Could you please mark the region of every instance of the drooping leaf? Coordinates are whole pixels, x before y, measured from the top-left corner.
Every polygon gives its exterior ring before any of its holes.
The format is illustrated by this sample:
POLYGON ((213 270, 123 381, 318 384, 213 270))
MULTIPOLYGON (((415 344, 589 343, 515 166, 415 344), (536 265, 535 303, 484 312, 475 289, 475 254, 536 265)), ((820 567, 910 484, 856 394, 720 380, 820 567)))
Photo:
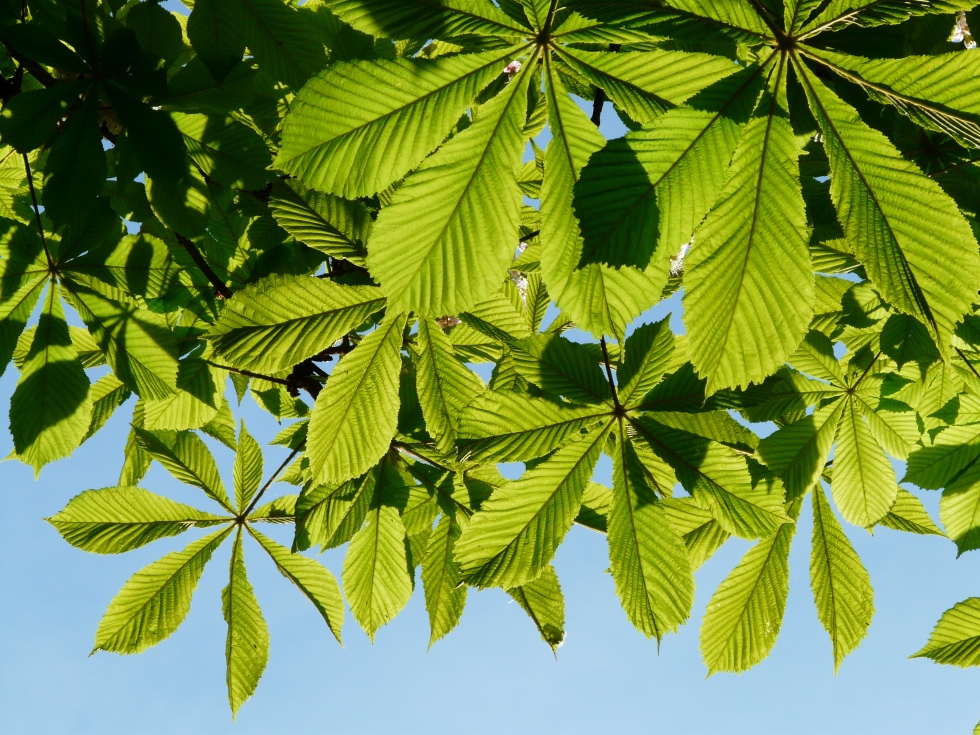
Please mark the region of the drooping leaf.
POLYGON ((239 528, 232 550, 229 582, 222 592, 222 608, 227 627, 226 647, 227 681, 229 700, 234 718, 241 706, 254 692, 267 664, 269 649, 269 632, 251 585, 247 578, 242 545, 242 532, 239 528))
POLYGON ((800 188, 797 159, 801 151, 790 122, 785 90, 786 61, 778 61, 771 84, 764 92, 755 113, 744 130, 719 199, 696 234, 692 249, 685 262, 684 297, 685 322, 690 336, 691 359, 699 373, 707 378, 707 392, 760 382, 784 363, 806 334, 813 313, 814 285, 807 239, 805 208, 800 188))
POLYGON ((361 475, 377 462, 387 449, 396 430, 399 404, 398 379, 401 366, 400 353, 407 316, 391 315, 336 366, 325 389, 319 394, 310 419, 307 451, 314 477, 318 483, 337 484, 361 475))
POLYGON ((345 558, 342 578, 344 588, 352 613, 372 641, 377 630, 396 616, 408 601, 414 588, 413 570, 409 564, 406 530, 399 511, 399 493, 397 472, 392 467, 383 465, 379 479, 374 488, 366 525, 353 536, 345 558))
POLYGON ((818 484, 813 490, 813 525, 810 567, 811 585, 819 619, 830 636, 833 649, 835 674, 846 655, 859 645, 867 633, 874 612, 873 593, 869 576, 861 561, 837 520, 821 488, 818 484))
POLYGON ((535 579, 520 586, 508 589, 507 592, 531 618, 542 638, 555 653, 565 640, 565 608, 563 594, 554 567, 548 564, 535 579))
POLYGON ((419 319, 418 328, 416 358, 416 387, 428 433, 435 438, 440 451, 450 454, 461 433, 461 412, 476 396, 483 392, 483 382, 455 357, 450 340, 432 319, 419 319))
POLYGON ((298 554, 291 554, 289 550, 261 534, 249 526, 249 532, 259 542, 275 563, 280 573, 296 586, 313 604, 326 623, 337 640, 341 642, 341 631, 344 615, 344 605, 340 590, 335 578, 321 563, 298 554))
POLYGON ((83 440, 88 430, 92 415, 89 381, 72 345, 58 290, 52 286, 48 291, 38 325, 34 331, 17 386, 11 398, 10 411, 10 428, 17 457, 34 468, 36 474, 47 463, 69 455, 83 440))
POLYGON ((625 428, 620 422, 614 457, 614 487, 607 523, 611 569, 620 601, 630 621, 647 637, 656 637, 659 642, 665 634, 675 631, 689 616, 694 598, 694 581, 687 550, 681 537, 669 520, 656 494, 646 482, 641 464, 626 434, 625 428))
POLYGON ((771 536, 760 541, 745 554, 740 562, 717 589, 708 605, 701 629, 701 653, 710 675, 721 671, 742 672, 757 664, 770 653, 780 630, 788 594, 789 576, 788 560, 791 541, 795 530, 795 524, 788 523, 783 525, 771 536))
POLYGON ((457 520, 449 515, 444 514, 430 537, 425 555, 422 561, 422 578, 430 624, 430 647, 456 627, 461 617, 466 600, 467 588, 462 583, 458 567, 453 556, 454 546, 462 530, 457 520))

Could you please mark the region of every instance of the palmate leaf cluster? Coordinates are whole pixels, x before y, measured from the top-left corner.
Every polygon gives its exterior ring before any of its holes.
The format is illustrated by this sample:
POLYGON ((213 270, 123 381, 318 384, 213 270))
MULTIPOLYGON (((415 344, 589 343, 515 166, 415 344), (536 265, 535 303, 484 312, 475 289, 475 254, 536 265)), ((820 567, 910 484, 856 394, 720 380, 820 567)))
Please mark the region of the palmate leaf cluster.
MULTIPOLYGON (((469 589, 500 588, 516 600, 553 650, 564 641, 564 602, 552 559, 574 524, 605 534, 616 593, 631 624, 658 643, 692 616, 696 570, 734 535, 752 546, 711 597, 701 628, 701 652, 709 673, 747 670, 772 651, 785 609, 796 520, 812 513, 810 579, 817 616, 828 633, 835 670, 866 635, 875 609, 871 582, 846 527, 949 536, 960 553, 980 547, 980 251, 977 244, 980 57, 963 43, 974 3, 967 0, 615 0, 195 0, 183 16, 150 0, 0 1, 0 366, 20 372, 9 408, 15 458, 36 469, 69 455, 122 409, 132 427, 117 485, 81 493, 50 521, 70 544, 93 553, 119 553, 200 527, 204 534, 135 574, 112 602, 96 633, 95 650, 136 653, 170 636, 183 620, 206 563, 221 544, 232 546, 228 584, 223 593, 229 697, 233 712, 253 693, 269 656, 269 633, 245 570, 249 537, 314 605, 339 641, 345 604, 370 638, 401 611, 421 579, 434 644, 460 623, 469 589), (264 476, 262 447, 233 419, 228 379, 240 404, 247 394, 284 427, 273 443, 291 450, 281 468, 264 476), (212 510, 193 509, 139 487, 153 460, 209 497, 212 510), (682 289, 684 334, 641 315, 682 289), (907 461, 906 483, 941 492, 941 530, 895 472, 893 460, 907 461), (236 451, 230 495, 203 435, 236 451), (304 551, 347 546, 340 581, 304 551), (631 132, 607 141, 596 126, 610 106, 631 132), (262 522, 293 526, 292 549, 256 530, 262 522), (602 454, 612 458, 612 487, 593 481, 602 454), (293 484, 296 493, 266 498, 276 479, 293 484), (518 479, 503 477, 501 463, 523 463, 518 479)), ((973 598, 946 612, 920 656, 958 665, 976 665, 980 603, 973 598)))

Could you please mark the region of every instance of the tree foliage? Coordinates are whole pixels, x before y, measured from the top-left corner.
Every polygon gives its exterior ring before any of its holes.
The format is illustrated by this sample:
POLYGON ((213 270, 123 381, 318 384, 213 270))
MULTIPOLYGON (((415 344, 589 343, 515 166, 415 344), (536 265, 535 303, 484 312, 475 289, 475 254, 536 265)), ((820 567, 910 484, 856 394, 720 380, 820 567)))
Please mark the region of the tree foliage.
MULTIPOLYGON (((339 642, 346 604, 336 577, 303 551, 347 546, 341 581, 352 616, 370 637, 399 613, 421 580, 434 644, 460 623, 470 588, 499 587, 516 600, 553 651, 564 641, 564 600, 553 564, 556 550, 576 523, 606 535, 616 593, 631 624, 658 643, 692 616, 696 570, 733 535, 751 542, 748 552, 713 594, 701 626, 701 651, 709 673, 747 670, 769 655, 778 635, 789 589, 789 554, 801 512, 812 512, 810 587, 835 670, 867 634, 874 610, 872 582, 848 535, 878 527, 951 538, 960 553, 980 548, 980 162, 979 58, 968 27, 972 1, 695 0, 185 0, 190 14, 172 13, 153 0, 0 0, 0 367, 20 372, 9 406, 14 457, 40 471, 93 437, 119 409, 132 425, 117 485, 82 492, 49 521, 71 545, 93 553, 120 553, 200 528, 204 534, 134 574, 111 603, 96 632, 95 649, 136 654, 179 628, 207 562, 222 543, 232 550, 221 606, 227 625, 227 684, 233 714, 254 691, 268 661, 270 636, 245 564, 259 549, 317 610, 339 642), (232 415, 228 379, 240 404, 246 394, 284 427, 274 443, 291 451, 277 471, 265 472, 262 447, 232 415), (208 511, 181 504, 139 487, 153 461, 209 498, 208 511), (941 530, 893 468, 907 460, 904 482, 941 493, 941 530), (684 330, 643 315, 680 292, 684 330), (211 450, 220 443, 236 453, 229 493, 211 450), (596 127, 610 106, 630 132, 607 141, 596 127), (292 549, 259 533, 263 522, 293 526, 292 549), (612 487, 592 481, 601 454, 612 458, 612 487), (506 480, 498 464, 523 462, 522 476, 506 480), (296 486, 296 494, 266 496, 278 479, 296 486)), ((980 605, 975 597, 949 609, 918 656, 963 666, 978 664, 980 605)))

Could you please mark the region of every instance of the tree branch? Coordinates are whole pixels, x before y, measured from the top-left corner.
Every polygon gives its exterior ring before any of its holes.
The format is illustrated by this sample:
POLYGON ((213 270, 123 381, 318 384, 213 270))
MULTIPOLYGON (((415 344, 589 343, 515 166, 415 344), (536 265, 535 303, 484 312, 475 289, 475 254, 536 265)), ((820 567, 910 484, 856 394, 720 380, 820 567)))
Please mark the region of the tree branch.
POLYGON ((186 237, 178 233, 175 233, 178 242, 183 246, 197 266, 208 279, 215 289, 216 295, 221 298, 228 299, 232 297, 233 293, 218 276, 197 249, 193 242, 186 237))
POLYGON ((30 192, 33 204, 37 227, 50 271, 54 272, 55 266, 47 244, 40 215, 39 207, 35 189, 33 182, 33 177, 27 154, 25 153, 23 157, 30 192))
POLYGON ((618 417, 624 414, 623 408, 619 400, 617 388, 612 376, 611 363, 604 335, 600 341, 608 382, 611 390, 614 404, 614 411, 618 417))

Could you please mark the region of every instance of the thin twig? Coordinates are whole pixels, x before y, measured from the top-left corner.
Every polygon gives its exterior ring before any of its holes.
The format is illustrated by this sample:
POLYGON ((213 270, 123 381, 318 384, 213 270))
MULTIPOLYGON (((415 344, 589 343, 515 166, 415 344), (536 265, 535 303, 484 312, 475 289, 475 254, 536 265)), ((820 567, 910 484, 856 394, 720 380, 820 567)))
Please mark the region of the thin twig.
POLYGON ((263 495, 273 483, 279 475, 283 472, 305 445, 306 441, 305 438, 290 454, 286 459, 275 471, 253 499, 246 510, 239 516, 238 520, 241 525, 254 509, 263 495))
POLYGON ((33 181, 32 172, 26 152, 23 157, 30 192, 33 203, 37 226, 47 260, 49 268, 52 272, 56 269, 48 247, 40 215, 39 206, 33 181))
POLYGON ((614 412, 618 415, 622 415, 623 410, 618 397, 618 391, 612 376, 611 363, 604 335, 600 340, 601 347, 607 375, 608 382, 611 389, 614 405, 614 412))
POLYGON ((185 249, 198 267, 214 287, 217 295, 225 299, 230 299, 233 293, 210 266, 198 250, 192 241, 183 235, 175 233, 177 240, 185 249))
POLYGON ((258 379, 286 386, 290 385, 288 380, 260 374, 249 371, 236 368, 211 362, 207 360, 202 361, 216 368, 225 370, 251 378, 258 379))

